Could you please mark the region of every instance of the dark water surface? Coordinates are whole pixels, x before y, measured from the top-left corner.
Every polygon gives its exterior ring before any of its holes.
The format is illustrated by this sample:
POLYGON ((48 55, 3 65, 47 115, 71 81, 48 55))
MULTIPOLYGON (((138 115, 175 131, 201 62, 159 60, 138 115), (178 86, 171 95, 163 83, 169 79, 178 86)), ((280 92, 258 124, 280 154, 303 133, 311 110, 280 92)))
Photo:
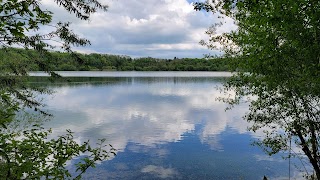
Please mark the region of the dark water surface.
MULTIPOLYGON (((150 73, 140 72, 117 72, 110 76, 103 71, 99 76, 99 72, 79 72, 83 75, 78 76, 73 73, 69 74, 70 82, 59 82, 50 86, 56 93, 52 96, 45 97, 47 108, 55 117, 46 125, 53 128, 54 136, 64 133, 67 128, 75 132, 75 136, 78 141, 84 141, 88 139, 93 143, 100 138, 104 138, 118 150, 117 156, 100 164, 94 169, 90 169, 85 176, 86 179, 262 179, 264 175, 273 179, 288 179, 288 161, 278 156, 270 157, 264 154, 260 148, 249 145, 260 136, 247 131, 248 124, 241 118, 248 109, 248 104, 242 104, 229 111, 225 112, 226 104, 215 99, 224 95, 216 88, 222 85, 228 73, 203 72, 156 72, 150 73)), ((291 176, 295 176, 299 173, 292 169, 291 176)), ((67 77, 68 72, 64 72, 67 77)))

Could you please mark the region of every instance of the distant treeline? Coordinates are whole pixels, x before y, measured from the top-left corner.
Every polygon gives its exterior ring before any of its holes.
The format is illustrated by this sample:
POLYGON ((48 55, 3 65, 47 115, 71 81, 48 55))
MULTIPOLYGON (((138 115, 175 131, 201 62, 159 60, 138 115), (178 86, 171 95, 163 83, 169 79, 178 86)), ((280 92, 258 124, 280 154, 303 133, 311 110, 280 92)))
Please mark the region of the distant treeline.
POLYGON ((93 54, 82 54, 78 53, 74 55, 62 52, 51 52, 43 54, 33 50, 20 49, 16 48, 9 48, 5 49, 0 49, 0 63, 3 63, 7 61, 15 62, 26 67, 28 71, 42 71, 44 68, 55 71, 89 71, 93 70, 110 71, 176 71, 226 71, 230 70, 228 66, 230 59, 224 58, 205 58, 199 59, 195 58, 169 59, 159 59, 150 57, 140 58, 132 58, 127 56, 91 53, 93 54))

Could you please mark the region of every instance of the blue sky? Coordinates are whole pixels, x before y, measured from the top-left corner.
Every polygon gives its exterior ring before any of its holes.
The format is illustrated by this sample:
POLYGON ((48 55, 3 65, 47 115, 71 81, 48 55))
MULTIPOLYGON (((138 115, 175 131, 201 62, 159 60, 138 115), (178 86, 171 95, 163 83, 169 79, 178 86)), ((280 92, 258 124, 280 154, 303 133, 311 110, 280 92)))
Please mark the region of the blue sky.
MULTIPOLYGON (((54 4, 54 1, 48 0, 44 0, 42 3, 44 7, 54 13, 54 21, 67 21, 72 22, 72 27, 75 33, 90 40, 92 45, 85 47, 75 47, 74 50, 86 53, 104 53, 111 54, 128 55, 132 57, 144 57, 148 56, 162 58, 185 57, 197 57, 201 58, 205 54, 215 54, 219 51, 213 51, 199 45, 199 41, 203 39, 209 39, 205 33, 206 29, 216 22, 216 18, 212 15, 205 14, 205 12, 198 12, 193 10, 192 0, 103 0, 102 2, 110 6, 107 12, 99 12, 93 15, 89 21, 82 21, 66 12, 61 8, 54 4)), ((228 26, 224 28, 227 30, 232 26, 228 26)))

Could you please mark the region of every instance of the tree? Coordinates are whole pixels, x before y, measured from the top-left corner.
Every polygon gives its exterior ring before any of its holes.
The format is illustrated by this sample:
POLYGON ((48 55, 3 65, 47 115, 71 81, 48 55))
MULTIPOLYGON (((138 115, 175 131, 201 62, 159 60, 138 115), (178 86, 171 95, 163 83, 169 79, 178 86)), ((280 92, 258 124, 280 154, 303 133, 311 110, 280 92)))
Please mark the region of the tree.
POLYGON ((262 128, 266 129, 264 139, 258 142, 270 155, 283 151, 291 152, 290 142, 294 142, 308 159, 315 172, 313 176, 320 180, 320 153, 319 149, 320 133, 320 29, 320 1, 316 0, 266 0, 262 1, 248 0, 217 0, 194 4, 195 10, 204 10, 218 14, 223 18, 231 18, 237 26, 236 30, 217 35, 215 29, 224 23, 218 23, 210 28, 206 33, 210 36, 210 41, 201 43, 212 49, 218 48, 224 51, 224 56, 235 59, 232 63, 237 72, 225 85, 225 90, 233 90, 237 93, 234 99, 224 99, 232 105, 239 103, 244 96, 252 96, 249 112, 243 118, 254 124, 249 128, 254 132, 262 128))
MULTIPOLYGON (((77 156, 83 156, 82 161, 76 165, 78 173, 74 178, 79 180, 82 174, 90 167, 93 167, 97 161, 102 161, 108 158, 110 153, 115 155, 115 150, 111 145, 107 150, 103 140, 98 143, 98 147, 92 148, 88 142, 80 144, 76 143, 73 139, 72 132, 67 129, 67 134, 47 141, 47 139, 51 131, 43 129, 38 121, 27 125, 29 127, 15 129, 11 127, 20 119, 30 119, 25 112, 25 109, 34 109, 40 118, 47 118, 51 114, 41 110, 42 104, 36 98, 35 94, 44 93, 51 93, 47 89, 43 89, 36 87, 31 87, 25 83, 28 77, 28 60, 21 58, 12 58, 8 59, 2 56, 0 60, 0 154, 0 179, 59 179, 72 178, 72 174, 65 168, 67 161, 77 156)), ((51 45, 50 41, 61 42, 61 49, 70 53, 79 61, 82 62, 71 49, 72 46, 82 46, 90 44, 89 40, 79 37, 69 29, 70 22, 60 22, 55 25, 51 24, 53 13, 42 9, 38 0, 8 0, 4 1, 0 1, 0 48, 5 49, 9 47, 16 46, 23 47, 27 49, 34 49, 43 56, 49 56, 48 49, 60 48, 51 45), (41 34, 41 27, 47 26, 52 28, 52 32, 45 34, 41 34)), ((100 3, 96 0, 54 0, 58 5, 82 20, 88 20, 91 14, 97 11, 98 9, 107 10, 107 6, 100 3)), ((44 61, 36 60, 36 64, 40 70, 45 70, 53 77, 59 76, 50 70, 44 61)))
MULTIPOLYGON (((0 13, 1 11, 0 20, 0 42, 2 46, 10 46, 16 44, 27 48, 31 47, 40 50, 53 46, 45 42, 52 40, 61 42, 62 46, 61 47, 65 50, 70 51, 70 45, 78 45, 83 46, 91 43, 86 39, 80 38, 69 29, 70 22, 60 22, 55 25, 50 24, 52 21, 52 17, 53 13, 49 11, 41 9, 40 5, 40 1, 34 0, 24 0, 20 1, 16 0, 9 0, 5 1, 1 1, 0 13), (54 28, 52 32, 44 34, 40 34, 39 32, 40 26, 49 25, 54 28), (34 31, 35 35, 26 35, 27 31, 34 31)), ((95 12, 99 9, 107 10, 107 6, 100 3, 96 0, 80 1, 82 0, 56 0, 55 2, 69 12, 74 14, 82 20, 88 20, 91 14, 95 12)))

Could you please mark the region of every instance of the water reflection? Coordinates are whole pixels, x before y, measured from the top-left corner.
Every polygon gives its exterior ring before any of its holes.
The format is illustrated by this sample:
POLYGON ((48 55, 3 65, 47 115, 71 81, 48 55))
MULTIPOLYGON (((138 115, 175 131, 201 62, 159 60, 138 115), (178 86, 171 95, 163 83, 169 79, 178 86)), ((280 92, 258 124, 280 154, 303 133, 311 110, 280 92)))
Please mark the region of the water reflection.
POLYGON ((118 157, 103 163, 86 176, 87 178, 114 179, 209 179, 262 179, 263 175, 275 178, 286 174, 287 164, 279 158, 270 159, 265 157, 263 153, 258 148, 248 145, 254 136, 246 131, 248 124, 241 119, 247 109, 247 105, 241 105, 230 111, 225 112, 225 104, 215 99, 224 95, 216 88, 221 86, 223 78, 209 77, 186 78, 182 77, 139 78, 135 77, 120 78, 84 79, 86 83, 68 84, 59 83, 50 87, 56 92, 53 97, 46 97, 48 108, 55 118, 46 125, 53 128, 53 132, 58 135, 68 129, 72 129, 80 141, 91 139, 107 138, 108 142, 119 150, 118 157))
POLYGON ((56 92, 54 98, 47 102, 48 106, 51 111, 58 111, 56 120, 52 121, 53 125, 58 121, 63 119, 58 117, 61 112, 65 118, 67 112, 81 117, 73 117, 72 121, 68 120, 67 126, 77 132, 81 132, 83 136, 90 137, 95 134, 114 139, 119 143, 119 138, 124 141, 122 146, 116 147, 124 150, 126 142, 133 142, 144 145, 150 146, 161 143, 174 142, 181 140, 183 134, 191 131, 195 129, 195 125, 200 124, 203 126, 199 135, 201 140, 205 142, 209 142, 210 137, 219 135, 229 125, 240 133, 246 132, 246 123, 241 122, 241 126, 233 126, 232 122, 237 115, 239 121, 241 116, 240 111, 231 111, 225 113, 225 105, 215 99, 221 95, 217 89, 218 83, 210 81, 194 85, 193 83, 177 84, 165 83, 157 81, 151 84, 140 81, 138 84, 101 85, 97 86, 93 85, 79 85, 76 87, 64 86, 54 89, 56 92))

